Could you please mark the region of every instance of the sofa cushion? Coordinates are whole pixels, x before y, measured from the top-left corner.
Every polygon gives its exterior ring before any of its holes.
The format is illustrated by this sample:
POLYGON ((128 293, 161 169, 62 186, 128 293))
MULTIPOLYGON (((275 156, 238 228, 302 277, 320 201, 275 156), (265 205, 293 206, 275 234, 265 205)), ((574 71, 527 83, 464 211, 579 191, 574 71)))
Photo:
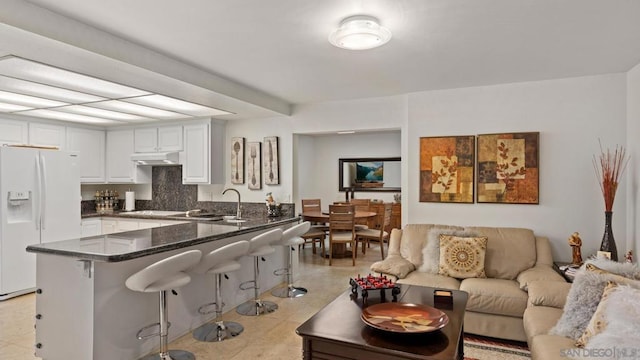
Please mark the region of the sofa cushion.
POLYGON ((526 309, 523 315, 523 325, 529 341, 534 337, 538 335, 547 334, 549 331, 556 323, 562 314, 562 309, 553 307, 541 306, 533 306, 526 309))
POLYGON ((517 280, 519 284, 521 289, 527 291, 529 283, 534 281, 557 282, 566 282, 564 278, 553 269, 552 267, 543 265, 537 265, 533 267, 522 272, 517 276, 517 280))
POLYGON ((428 233, 432 228, 439 228, 445 231, 452 230, 463 230, 464 228, 455 226, 424 224, 407 224, 403 230, 400 245, 400 255, 415 265, 416 268, 420 268, 423 262, 423 257, 422 252, 427 243, 428 233))
POLYGON ((440 237, 440 249, 439 274, 459 278, 486 278, 484 269, 486 246, 487 248, 487 237, 463 237, 441 234, 440 237))
POLYGON ((541 307, 553 307, 561 310, 565 305, 568 294, 571 288, 571 284, 566 282, 544 281, 532 281, 528 287, 528 297, 530 305, 541 307))
POLYGON ((631 277, 640 276, 640 271, 635 265, 618 263, 606 260, 608 261, 590 261, 581 268, 577 272, 570 290, 564 307, 562 316, 554 328, 550 330, 550 334, 564 336, 576 340, 581 336, 593 315, 599 302, 605 287, 610 280, 620 284, 630 285, 640 289, 640 281, 635 280, 603 270, 617 271, 631 277), (598 266, 590 266, 589 262, 598 266))
POLYGON ((423 255, 422 264, 417 270, 422 272, 426 272, 434 274, 439 274, 440 250, 440 235, 444 234, 448 235, 463 236, 476 236, 463 230, 449 229, 444 229, 439 226, 433 226, 427 233, 427 241, 422 250, 423 255))
POLYGON ((471 311, 492 314, 496 314, 517 317, 522 317, 527 305, 528 294, 520 289, 517 282, 513 280, 496 279, 486 278, 488 279, 471 278, 462 280, 460 286, 460 290, 466 291, 469 295, 466 311, 471 311))
POLYGON ((529 348, 531 352, 533 360, 542 359, 559 359, 572 358, 573 355, 580 354, 580 350, 574 347, 574 341, 565 337, 554 335, 539 335, 534 337, 529 344, 529 348))
POLYGON ((431 287, 438 288, 448 289, 452 289, 456 290, 460 288, 460 281, 454 278, 449 277, 436 274, 424 273, 415 271, 410 273, 403 279, 399 279, 396 283, 431 287))
POLYGON ((485 265, 486 277, 511 280, 515 279, 519 273, 534 266, 536 262, 536 239, 532 230, 521 228, 478 227, 468 227, 464 229, 477 235, 488 237, 485 265))
POLYGON ((405 278, 409 273, 416 269, 412 263, 398 255, 389 255, 384 260, 373 263, 370 268, 373 272, 393 275, 394 276, 399 279, 405 278))
MULTIPOLYGON (((604 313, 609 306, 610 295, 618 286, 618 284, 614 282, 609 282, 605 288, 599 303, 591 319, 582 335, 578 339, 574 345, 578 347, 584 347, 593 336, 602 333, 605 329, 607 324, 607 320, 604 313)), ((626 315, 632 315, 631 313, 626 315)))

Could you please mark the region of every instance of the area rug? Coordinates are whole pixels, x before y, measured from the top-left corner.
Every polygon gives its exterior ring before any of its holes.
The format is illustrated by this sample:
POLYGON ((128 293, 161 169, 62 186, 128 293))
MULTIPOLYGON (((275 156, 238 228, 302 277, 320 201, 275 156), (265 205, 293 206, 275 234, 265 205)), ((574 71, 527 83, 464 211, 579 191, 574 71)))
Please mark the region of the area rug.
POLYGON ((531 355, 526 343, 476 336, 477 335, 464 334, 464 360, 515 360, 530 359, 531 355))

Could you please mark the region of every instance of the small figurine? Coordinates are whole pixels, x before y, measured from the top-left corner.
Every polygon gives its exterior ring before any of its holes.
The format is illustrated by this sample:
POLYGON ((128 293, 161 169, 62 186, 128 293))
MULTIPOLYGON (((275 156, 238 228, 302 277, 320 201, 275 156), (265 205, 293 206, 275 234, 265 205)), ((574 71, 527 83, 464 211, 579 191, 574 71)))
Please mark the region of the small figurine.
POLYGON ((632 250, 628 250, 625 256, 625 262, 630 263, 634 262, 633 261, 633 259, 632 250))
POLYGON ((572 249, 572 258, 573 256, 572 263, 574 265, 581 265, 583 262, 581 255, 581 249, 582 241, 580 237, 578 232, 574 232, 568 239, 568 242, 572 249))

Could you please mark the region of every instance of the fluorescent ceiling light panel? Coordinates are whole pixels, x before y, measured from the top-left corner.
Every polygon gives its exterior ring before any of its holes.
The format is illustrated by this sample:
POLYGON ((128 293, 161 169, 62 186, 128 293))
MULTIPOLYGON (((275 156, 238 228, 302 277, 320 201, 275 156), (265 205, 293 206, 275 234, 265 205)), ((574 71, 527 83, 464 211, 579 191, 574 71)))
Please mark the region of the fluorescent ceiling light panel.
POLYGON ((0 110, 1 112, 5 112, 22 111, 31 109, 33 108, 29 107, 18 105, 1 102, 0 103, 0 110))
POLYGON ((110 101, 105 101, 86 104, 87 106, 116 111, 120 111, 156 119, 174 119, 187 118, 192 116, 159 109, 117 100, 108 100, 110 101))
POLYGON ((117 98, 139 96, 151 93, 145 91, 88 76, 54 67, 16 57, 6 57, 0 60, 0 74, 8 76, 64 88, 110 98, 117 98))
POLYGON ((105 98, 83 93, 42 84, 13 78, 4 76, 0 76, 0 90, 12 92, 44 98, 70 103, 81 103, 105 100, 105 98))
POLYGON ((98 118, 75 114, 61 112, 53 110, 41 109, 33 110, 20 112, 16 113, 18 114, 58 120, 76 122, 89 124, 104 125, 111 125, 122 124, 124 123, 112 120, 98 118))
POLYGON ((125 113, 107 110, 80 105, 71 105, 57 108, 54 110, 58 111, 83 115, 92 116, 108 119, 120 121, 138 121, 151 120, 148 118, 139 116, 125 113))
POLYGON ((18 105, 26 106, 34 108, 51 107, 69 105, 69 104, 62 102, 51 100, 25 95, 13 93, 12 92, 0 91, 0 100, 8 103, 12 103, 18 105))
POLYGON ((230 114, 229 112, 184 101, 161 95, 149 95, 145 96, 137 97, 122 100, 140 105, 144 105, 171 111, 182 113, 193 116, 210 116, 230 114))

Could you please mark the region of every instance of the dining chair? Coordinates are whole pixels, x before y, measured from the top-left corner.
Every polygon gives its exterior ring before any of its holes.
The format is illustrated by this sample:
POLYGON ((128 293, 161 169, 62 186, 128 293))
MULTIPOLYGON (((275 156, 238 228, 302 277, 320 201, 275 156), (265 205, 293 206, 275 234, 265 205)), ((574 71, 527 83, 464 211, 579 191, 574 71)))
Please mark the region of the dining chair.
MULTIPOLYGON (((355 205, 355 212, 366 212, 370 211, 370 207, 371 199, 351 199, 349 204, 355 205)), ((367 229, 369 220, 365 218, 355 220, 356 230, 367 229)))
MULTIPOLYGON (((324 241, 326 234, 329 231, 328 226, 325 224, 314 222, 311 227, 309 231, 301 236, 306 242, 300 246, 304 248, 304 244, 311 243, 312 247, 313 254, 316 254, 316 243, 317 241, 320 245, 321 250, 324 255, 324 241)), ((301 199, 302 207, 302 212, 322 212, 321 199, 301 199)))
POLYGON ((329 265, 332 266, 333 246, 334 243, 350 244, 352 253, 352 265, 355 266, 355 257, 357 252, 355 247, 356 243, 355 221, 355 207, 352 205, 329 205, 329 265))
POLYGON ((389 235, 388 229, 391 223, 392 205, 393 204, 389 203, 384 205, 384 208, 382 218, 382 222, 379 223, 377 228, 373 229, 369 228, 356 231, 356 245, 355 252, 357 252, 357 243, 362 241, 362 251, 364 255, 371 239, 379 241, 380 245, 382 259, 384 260, 384 245, 385 239, 388 243, 389 235))

